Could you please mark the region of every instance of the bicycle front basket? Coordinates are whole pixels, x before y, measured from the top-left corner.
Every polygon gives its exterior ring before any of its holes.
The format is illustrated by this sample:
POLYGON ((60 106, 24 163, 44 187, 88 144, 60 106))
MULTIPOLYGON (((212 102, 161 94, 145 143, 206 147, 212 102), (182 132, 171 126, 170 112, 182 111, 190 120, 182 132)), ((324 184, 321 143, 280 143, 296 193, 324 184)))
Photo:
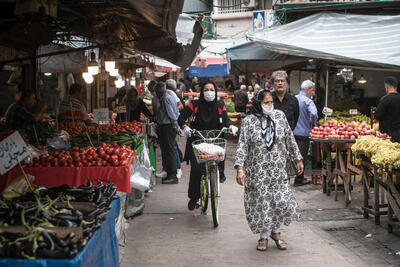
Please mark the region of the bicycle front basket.
POLYGON ((211 161, 214 161, 219 162, 224 160, 225 158, 226 144, 226 139, 220 138, 211 138, 209 139, 205 139, 197 140, 192 143, 192 145, 196 159, 199 164, 211 161))

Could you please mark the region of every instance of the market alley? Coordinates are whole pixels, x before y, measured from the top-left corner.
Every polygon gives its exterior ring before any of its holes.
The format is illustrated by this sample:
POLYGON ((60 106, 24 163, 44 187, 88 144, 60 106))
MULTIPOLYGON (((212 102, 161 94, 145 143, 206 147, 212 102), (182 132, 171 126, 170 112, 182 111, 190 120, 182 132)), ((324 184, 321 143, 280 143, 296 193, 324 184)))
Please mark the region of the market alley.
MULTIPOLYGON (((360 192, 353 192, 353 202, 348 208, 344 207, 344 197, 341 193, 337 202, 323 194, 320 185, 310 185, 293 189, 302 210, 301 220, 292 224, 288 227, 282 227, 282 236, 288 243, 288 251, 279 251, 270 239, 267 252, 256 251, 258 235, 253 235, 249 229, 244 213, 243 200, 243 188, 236 183, 233 161, 236 145, 231 140, 228 146, 226 166, 227 181, 221 185, 220 214, 220 226, 213 229, 211 211, 206 215, 201 215, 199 209, 192 212, 187 209, 187 191, 189 166, 183 165, 183 176, 177 185, 164 185, 158 180, 154 191, 146 195, 144 214, 131 219, 126 238, 126 244, 123 250, 122 267, 139 266, 400 266, 400 248, 399 229, 395 229, 394 234, 387 234, 384 220, 381 226, 375 226, 372 219, 367 220, 363 218, 357 207, 362 199, 360 192)), ((180 139, 180 147, 184 148, 184 140, 180 139)), ((161 160, 158 154, 158 168, 161 160)))

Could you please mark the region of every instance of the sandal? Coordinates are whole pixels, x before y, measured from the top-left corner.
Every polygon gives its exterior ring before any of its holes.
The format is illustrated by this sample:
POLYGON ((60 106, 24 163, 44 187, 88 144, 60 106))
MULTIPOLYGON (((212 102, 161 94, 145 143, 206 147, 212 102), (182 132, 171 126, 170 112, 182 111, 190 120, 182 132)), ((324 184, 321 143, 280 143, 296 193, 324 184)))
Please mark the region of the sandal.
POLYGON ((258 241, 257 250, 262 251, 266 251, 268 248, 268 239, 259 239, 258 241))
POLYGON ((274 238, 274 236, 279 235, 281 234, 279 233, 271 233, 270 238, 271 236, 271 239, 275 241, 277 248, 281 250, 286 250, 287 248, 287 243, 282 239, 278 239, 274 238))

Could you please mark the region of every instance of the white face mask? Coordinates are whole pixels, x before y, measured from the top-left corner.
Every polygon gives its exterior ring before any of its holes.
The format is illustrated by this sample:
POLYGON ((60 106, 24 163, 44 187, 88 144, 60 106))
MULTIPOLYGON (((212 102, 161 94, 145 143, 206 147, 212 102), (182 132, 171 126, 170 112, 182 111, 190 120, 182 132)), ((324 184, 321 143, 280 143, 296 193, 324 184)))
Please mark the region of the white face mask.
POLYGON ((262 105, 263 113, 266 115, 271 115, 274 109, 274 106, 272 105, 268 105, 264 104, 262 105))
POLYGON ((214 101, 215 97, 215 91, 205 91, 204 93, 204 97, 205 101, 210 102, 214 101))

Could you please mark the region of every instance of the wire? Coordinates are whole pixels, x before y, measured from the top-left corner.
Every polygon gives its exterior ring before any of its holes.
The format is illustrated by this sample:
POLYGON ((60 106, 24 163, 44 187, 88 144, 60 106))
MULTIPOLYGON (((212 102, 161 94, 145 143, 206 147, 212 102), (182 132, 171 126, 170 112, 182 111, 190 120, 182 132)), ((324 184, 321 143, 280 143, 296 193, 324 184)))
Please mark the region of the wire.
POLYGON ((199 1, 209 6, 210 7, 225 8, 230 8, 240 6, 245 3, 244 2, 244 1, 242 2, 241 0, 239 4, 235 4, 230 6, 221 6, 217 5, 209 4, 207 0, 201 0, 199 1))

